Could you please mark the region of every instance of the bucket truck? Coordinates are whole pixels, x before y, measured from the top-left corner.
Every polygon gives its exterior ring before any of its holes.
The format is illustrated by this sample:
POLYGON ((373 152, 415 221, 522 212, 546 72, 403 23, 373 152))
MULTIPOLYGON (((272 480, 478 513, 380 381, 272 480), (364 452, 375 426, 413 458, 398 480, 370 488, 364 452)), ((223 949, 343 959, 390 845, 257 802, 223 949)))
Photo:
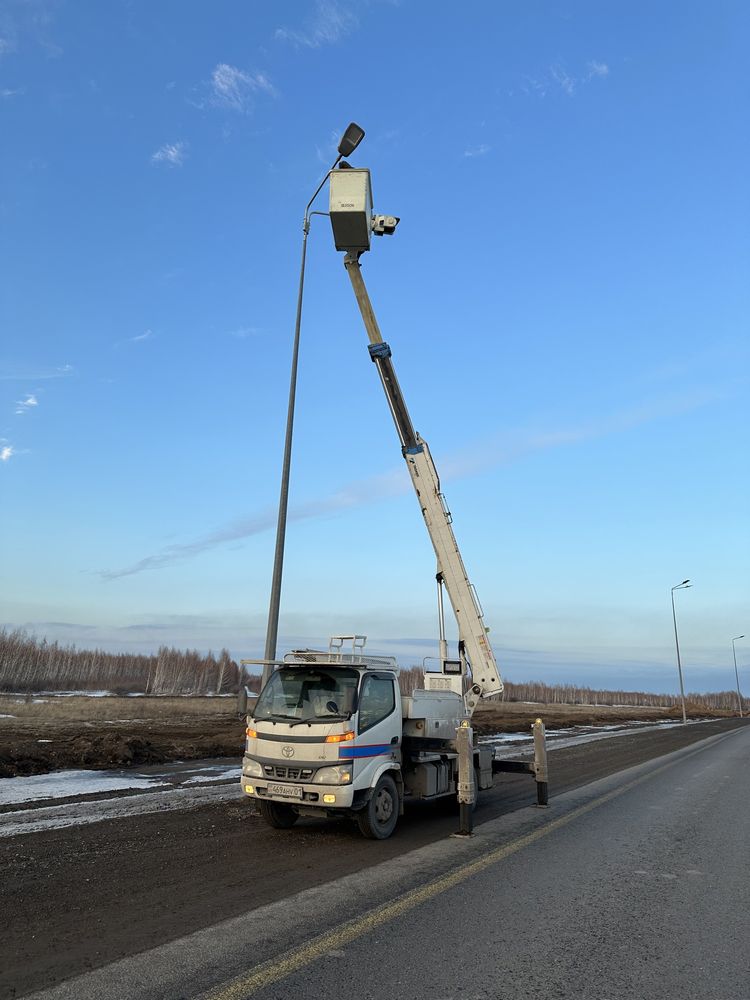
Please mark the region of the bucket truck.
POLYGON ((408 799, 429 800, 453 796, 459 803, 460 833, 471 833, 471 813, 478 791, 491 787, 495 771, 526 771, 536 779, 539 804, 547 804, 547 778, 543 723, 534 724, 535 760, 530 762, 495 760, 491 748, 474 746, 471 717, 480 700, 498 695, 503 687, 476 592, 469 580, 453 530, 451 517, 427 443, 415 432, 394 368, 391 349, 382 338, 361 272, 359 257, 370 248, 371 234, 384 235, 396 230, 397 217, 373 214, 369 170, 353 168, 344 163, 330 173, 330 215, 336 248, 345 252, 344 262, 369 339, 369 356, 375 364, 395 426, 403 455, 436 556, 440 663, 438 671, 424 673, 424 686, 406 697, 400 694, 396 659, 366 654, 364 635, 332 637, 328 650, 297 649, 269 665, 275 667, 248 718, 241 782, 244 793, 255 801, 264 819, 275 828, 290 828, 301 815, 352 815, 366 837, 382 839, 391 835, 408 799), (458 627, 457 657, 448 657, 443 604, 444 591, 448 596, 458 627))

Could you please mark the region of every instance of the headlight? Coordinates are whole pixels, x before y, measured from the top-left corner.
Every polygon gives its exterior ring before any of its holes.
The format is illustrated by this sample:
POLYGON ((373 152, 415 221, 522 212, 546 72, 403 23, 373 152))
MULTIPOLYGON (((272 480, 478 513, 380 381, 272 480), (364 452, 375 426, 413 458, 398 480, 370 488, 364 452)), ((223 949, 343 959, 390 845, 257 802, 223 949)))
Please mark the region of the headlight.
POLYGON ((258 761, 247 758, 243 762, 243 774, 246 776, 250 776, 255 777, 264 775, 261 765, 258 761))
POLYGON ((313 783, 337 785, 350 783, 352 779, 352 772, 351 765, 346 766, 335 766, 325 767, 318 770, 313 779, 313 783))

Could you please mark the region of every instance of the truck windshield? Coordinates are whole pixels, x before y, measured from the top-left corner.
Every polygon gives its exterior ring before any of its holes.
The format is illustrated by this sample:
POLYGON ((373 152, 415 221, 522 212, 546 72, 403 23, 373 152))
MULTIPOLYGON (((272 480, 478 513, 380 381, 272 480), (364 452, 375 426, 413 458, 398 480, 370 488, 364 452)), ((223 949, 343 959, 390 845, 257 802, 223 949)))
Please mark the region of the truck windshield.
POLYGON ((356 706, 356 695, 359 676, 357 671, 345 669, 321 669, 317 667, 284 667, 274 673, 259 697, 253 713, 253 718, 259 720, 303 722, 345 720, 350 718, 356 706))

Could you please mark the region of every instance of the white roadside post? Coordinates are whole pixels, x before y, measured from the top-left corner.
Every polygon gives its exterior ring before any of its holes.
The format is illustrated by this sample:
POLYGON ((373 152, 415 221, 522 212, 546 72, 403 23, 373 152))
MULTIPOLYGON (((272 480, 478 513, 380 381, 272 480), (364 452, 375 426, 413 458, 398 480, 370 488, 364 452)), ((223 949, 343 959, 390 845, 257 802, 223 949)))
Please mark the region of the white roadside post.
POLYGON ((541 718, 537 718, 532 725, 532 729, 534 745, 534 768, 537 787, 537 806, 542 807, 548 807, 548 771, 545 727, 541 718))
POLYGON ((470 836, 473 831, 473 809, 476 798, 476 792, 473 762, 473 730, 469 719, 463 719, 457 730, 456 744, 458 755, 458 791, 459 813, 459 836, 470 836))

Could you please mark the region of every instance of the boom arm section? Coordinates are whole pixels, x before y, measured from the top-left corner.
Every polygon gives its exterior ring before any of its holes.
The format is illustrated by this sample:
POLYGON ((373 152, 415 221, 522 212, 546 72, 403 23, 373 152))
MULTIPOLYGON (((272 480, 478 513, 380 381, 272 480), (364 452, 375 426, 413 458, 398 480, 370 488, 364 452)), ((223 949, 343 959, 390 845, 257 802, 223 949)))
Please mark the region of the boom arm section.
MULTIPOLYGON (((426 442, 415 432, 392 364, 390 347, 383 341, 362 276, 357 254, 348 253, 344 262, 351 281, 370 341, 369 353, 377 368, 400 440, 403 453, 437 559, 438 573, 446 588, 458 625, 460 644, 471 664, 472 685, 464 697, 467 714, 471 715, 479 699, 501 692, 503 686, 483 621, 483 614, 473 587, 469 581, 451 525, 451 517, 440 489, 439 477, 426 442)), ((462 673, 467 669, 462 656, 462 673)))

